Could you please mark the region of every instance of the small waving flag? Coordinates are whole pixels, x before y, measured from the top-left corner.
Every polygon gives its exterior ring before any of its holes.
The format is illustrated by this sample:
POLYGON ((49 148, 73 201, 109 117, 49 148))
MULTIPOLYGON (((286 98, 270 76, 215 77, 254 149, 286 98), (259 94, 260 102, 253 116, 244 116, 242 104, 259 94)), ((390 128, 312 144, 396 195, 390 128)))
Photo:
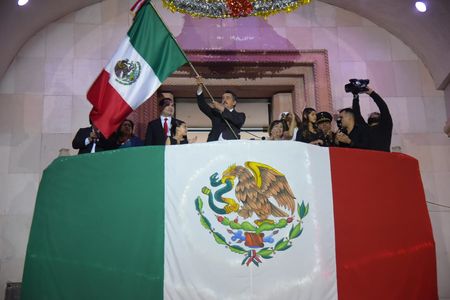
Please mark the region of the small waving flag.
POLYGON ((132 7, 132 11, 137 13, 133 24, 127 34, 110 61, 92 85, 87 94, 87 98, 93 106, 90 116, 92 121, 107 138, 119 127, 122 121, 134 110, 147 100, 159 87, 166 78, 187 62, 186 56, 173 37, 149 1, 140 0, 132 7))

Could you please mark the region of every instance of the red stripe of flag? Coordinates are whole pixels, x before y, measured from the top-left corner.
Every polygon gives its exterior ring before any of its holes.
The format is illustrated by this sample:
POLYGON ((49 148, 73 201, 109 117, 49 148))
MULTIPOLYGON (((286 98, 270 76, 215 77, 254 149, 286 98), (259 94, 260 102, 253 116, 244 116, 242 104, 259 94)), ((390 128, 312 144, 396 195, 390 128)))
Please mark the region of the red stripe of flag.
POLYGON ((428 300, 438 299, 437 290, 435 246, 417 160, 405 155, 331 148, 330 153, 334 206, 337 276, 339 300, 352 300, 391 300, 407 299, 428 300))
POLYGON ((130 9, 130 11, 134 13, 134 14, 138 14, 137 13, 147 0, 137 0, 130 9))
POLYGON ((90 113, 90 117, 105 137, 110 137, 119 126, 124 119, 132 112, 132 109, 109 83, 110 75, 106 70, 103 70, 92 85, 87 94, 87 98, 93 106, 92 110, 90 113))

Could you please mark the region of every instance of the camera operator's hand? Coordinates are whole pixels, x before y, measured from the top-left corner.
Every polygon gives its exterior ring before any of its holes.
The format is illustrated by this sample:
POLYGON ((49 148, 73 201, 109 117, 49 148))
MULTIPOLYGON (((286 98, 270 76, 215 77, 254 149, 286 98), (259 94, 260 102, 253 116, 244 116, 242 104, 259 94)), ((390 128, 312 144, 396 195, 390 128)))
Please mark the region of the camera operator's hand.
POLYGON ((290 123, 292 120, 292 114, 288 112, 286 113, 282 113, 281 118, 281 120, 285 120, 287 124, 291 124, 290 123))
POLYGON ((339 143, 350 144, 351 144, 352 140, 348 137, 349 136, 341 132, 338 132, 336 135, 336 139, 339 143))
POLYGON ((367 91, 364 92, 369 95, 374 91, 374 90, 368 86, 367 87, 367 91))

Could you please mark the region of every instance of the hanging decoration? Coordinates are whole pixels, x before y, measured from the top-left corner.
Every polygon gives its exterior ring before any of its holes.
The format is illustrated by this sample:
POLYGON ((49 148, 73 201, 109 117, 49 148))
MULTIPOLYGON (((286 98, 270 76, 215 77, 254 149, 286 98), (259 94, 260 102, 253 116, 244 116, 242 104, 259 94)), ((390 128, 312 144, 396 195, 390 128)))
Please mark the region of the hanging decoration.
POLYGON ((235 18, 251 16, 260 16, 265 18, 271 15, 282 12, 292 12, 300 6, 309 4, 312 0, 163 0, 163 5, 173 12, 178 12, 190 15, 194 17, 225 18, 235 18))
POLYGON ((243 17, 247 16, 252 13, 253 9, 253 7, 250 1, 248 0, 226 0, 227 4, 230 15, 234 18, 243 17))

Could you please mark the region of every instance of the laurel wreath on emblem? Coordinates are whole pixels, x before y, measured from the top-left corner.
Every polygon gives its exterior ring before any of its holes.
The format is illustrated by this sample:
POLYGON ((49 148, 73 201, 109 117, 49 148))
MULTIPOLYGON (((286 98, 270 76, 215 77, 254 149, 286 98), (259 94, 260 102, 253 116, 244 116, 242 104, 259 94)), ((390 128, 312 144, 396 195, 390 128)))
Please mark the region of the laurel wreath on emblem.
POLYGON ((195 200, 195 208, 200 217, 200 223, 213 237, 217 244, 223 245, 233 252, 245 256, 241 264, 248 266, 252 263, 258 267, 264 261, 261 259, 272 259, 277 252, 286 250, 292 247, 293 240, 301 236, 303 229, 302 224, 309 211, 309 203, 296 204, 294 196, 285 176, 280 172, 265 164, 254 162, 246 162, 245 167, 233 165, 224 171, 220 180, 217 173, 210 175, 210 183, 213 188, 219 188, 213 193, 211 189, 206 186, 202 188, 202 194, 206 195, 209 209, 214 213, 218 224, 226 229, 226 234, 231 235, 227 238, 214 227, 211 222, 205 214, 205 203, 199 195, 195 200), (292 223, 291 227, 287 235, 275 241, 275 237, 292 223), (224 197, 225 194, 233 190, 234 187, 236 198, 239 202, 231 198, 224 197), (269 198, 274 198, 278 206, 272 203, 269 198), (258 219, 252 221, 254 213, 258 219), (238 217, 242 217, 245 221, 240 222, 238 217), (236 178, 238 182, 234 185, 236 178))
POLYGON ((135 62, 128 59, 122 59, 124 60, 119 60, 116 64, 114 68, 114 70, 116 77, 116 81, 124 85, 130 85, 132 84, 139 78, 141 70, 141 66, 139 62, 137 61, 135 62))

